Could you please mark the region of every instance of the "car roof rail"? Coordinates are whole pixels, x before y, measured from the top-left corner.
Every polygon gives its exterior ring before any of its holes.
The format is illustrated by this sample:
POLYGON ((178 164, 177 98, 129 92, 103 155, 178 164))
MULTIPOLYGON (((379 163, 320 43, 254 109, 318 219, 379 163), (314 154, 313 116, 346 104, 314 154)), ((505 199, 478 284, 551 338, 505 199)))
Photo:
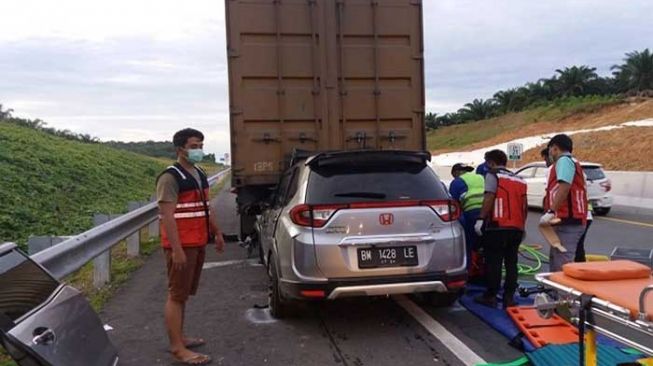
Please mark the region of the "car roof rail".
POLYGON ((431 154, 427 151, 384 150, 358 150, 354 151, 348 151, 326 152, 320 153, 307 159, 306 164, 311 167, 327 166, 332 165, 361 164, 368 162, 373 163, 384 162, 410 163, 417 164, 426 164, 431 161, 431 154))
POLYGON ((306 150, 294 148, 291 154, 290 159, 288 166, 290 167, 294 166, 297 162, 303 161, 307 159, 311 156, 315 154, 315 152, 313 151, 306 150))

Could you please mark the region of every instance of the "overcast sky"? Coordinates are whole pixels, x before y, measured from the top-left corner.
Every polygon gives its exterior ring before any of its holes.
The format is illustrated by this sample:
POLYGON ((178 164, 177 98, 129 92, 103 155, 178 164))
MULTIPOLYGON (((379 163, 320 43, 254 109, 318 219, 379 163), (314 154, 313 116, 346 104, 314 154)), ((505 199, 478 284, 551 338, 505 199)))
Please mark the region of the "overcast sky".
MULTIPOLYGON (((222 154, 229 150, 227 75, 225 49, 224 0, 2 0, 2 24, 0 32, 0 103, 15 110, 17 116, 43 119, 52 126, 90 134, 105 140, 168 140, 180 126, 191 126, 206 132, 206 151, 222 154)), ((475 97, 488 98, 498 89, 511 87, 552 75, 556 68, 578 64, 587 64, 597 67, 600 74, 609 74, 610 66, 620 61, 625 52, 653 47, 653 1, 573 0, 526 1, 522 0, 423 0, 426 50, 427 110, 439 113, 455 110, 475 97)))

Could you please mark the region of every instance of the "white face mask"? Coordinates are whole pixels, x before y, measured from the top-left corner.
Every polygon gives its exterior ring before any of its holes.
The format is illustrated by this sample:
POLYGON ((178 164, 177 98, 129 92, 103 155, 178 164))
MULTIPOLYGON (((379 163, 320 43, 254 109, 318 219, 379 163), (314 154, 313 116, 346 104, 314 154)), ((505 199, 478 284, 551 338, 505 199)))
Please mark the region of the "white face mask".
POLYGON ((188 159, 192 164, 198 163, 202 161, 204 157, 204 153, 202 149, 188 149, 188 159))

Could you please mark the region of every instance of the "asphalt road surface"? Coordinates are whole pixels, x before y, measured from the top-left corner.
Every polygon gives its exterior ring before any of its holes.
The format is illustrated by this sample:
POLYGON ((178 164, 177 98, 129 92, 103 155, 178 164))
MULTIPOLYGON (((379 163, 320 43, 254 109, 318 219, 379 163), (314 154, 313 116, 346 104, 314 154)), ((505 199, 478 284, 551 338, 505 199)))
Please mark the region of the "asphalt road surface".
MULTIPOLYGON (((509 346, 507 340, 458 304, 448 309, 437 309, 408 297, 351 299, 305 306, 292 319, 280 321, 272 320, 266 310, 268 281, 264 269, 254 260, 247 260, 243 249, 235 243, 228 243, 226 253, 218 255, 210 247, 198 295, 188 303, 186 322, 187 335, 206 338, 207 345, 197 350, 211 355, 216 365, 341 365, 346 366, 381 365, 466 365, 478 363, 507 361, 519 357, 521 353, 509 346)), ((167 351, 167 338, 163 324, 162 309, 166 294, 165 269, 162 253, 158 251, 116 292, 101 314, 103 321, 115 329, 108 333, 121 354, 121 365, 169 365, 175 363, 167 351)), ((616 211, 607 218, 596 220, 588 238, 588 252, 608 254, 614 245, 650 248, 653 231, 653 216, 616 211)), ((234 196, 225 191, 213 202, 218 208, 220 223, 225 233, 235 233, 237 229, 234 196)), ((525 241, 532 244, 544 242, 534 228, 539 212, 531 212, 529 219, 529 233, 525 241)))

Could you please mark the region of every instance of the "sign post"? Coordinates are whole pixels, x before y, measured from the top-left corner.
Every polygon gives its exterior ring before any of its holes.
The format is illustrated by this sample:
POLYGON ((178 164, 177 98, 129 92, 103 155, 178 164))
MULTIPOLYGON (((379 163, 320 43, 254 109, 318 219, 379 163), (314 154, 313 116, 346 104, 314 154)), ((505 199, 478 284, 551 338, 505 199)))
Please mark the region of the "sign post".
POLYGON ((516 168, 516 163, 522 159, 524 145, 520 143, 509 143, 507 146, 508 160, 512 161, 512 169, 516 168))

